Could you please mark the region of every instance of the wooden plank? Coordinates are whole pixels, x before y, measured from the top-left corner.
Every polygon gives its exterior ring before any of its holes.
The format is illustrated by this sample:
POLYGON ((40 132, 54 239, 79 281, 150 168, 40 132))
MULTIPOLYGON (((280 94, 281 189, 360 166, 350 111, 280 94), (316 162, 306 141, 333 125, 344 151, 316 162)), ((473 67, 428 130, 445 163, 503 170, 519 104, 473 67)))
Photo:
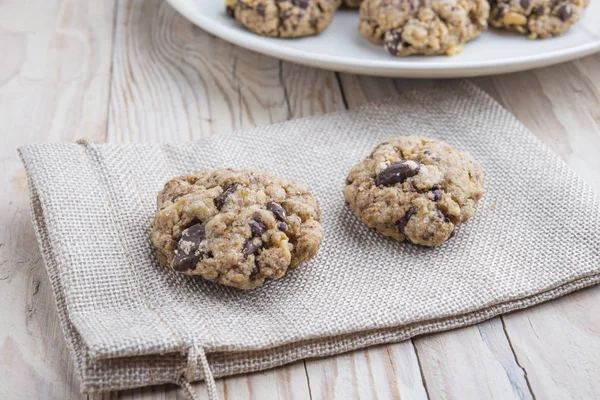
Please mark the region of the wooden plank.
POLYGON ((423 337, 415 338, 414 342, 419 356, 428 392, 431 398, 458 398, 531 399, 532 397, 524 372, 516 362, 509 343, 503 330, 501 318, 496 318, 477 325, 461 329, 423 337))
POLYGON ((416 355, 411 341, 406 341, 401 343, 374 347, 328 358, 308 360, 306 362, 310 383, 312 399, 352 399, 356 398, 367 399, 373 398, 382 399, 426 399, 427 395, 422 380, 416 355))
MULTIPOLYGON (((530 398, 531 394, 525 378, 525 374, 516 361, 499 319, 495 319, 490 322, 473 327, 469 327, 456 331, 417 338, 413 340, 427 391, 432 398, 530 398)), ((370 101, 377 101, 409 90, 444 85, 446 81, 390 79, 341 74, 341 80, 346 99, 350 108, 357 107, 370 101)))
POLYGON ((244 127, 275 122, 287 119, 288 112, 285 94, 280 81, 280 64, 277 60, 250 52, 209 35, 186 20, 162 0, 130 0, 119 3, 117 16, 108 138, 112 141, 127 142, 137 141, 156 142, 185 141, 216 133, 227 133, 244 127))
MULTIPOLYGON (((475 81, 514 114, 589 183, 600 191, 600 159, 597 152, 600 147, 600 55, 596 54, 574 62, 528 72, 475 81)), ((597 310, 600 299, 600 288, 595 287, 540 306, 504 316, 506 331, 514 349, 517 358, 526 371, 533 391, 539 398, 600 398, 600 340, 600 321, 597 310)))
POLYGON ((0 53, 3 57, 0 67, 0 130, 3 142, 0 148, 0 227, 0 287, 0 399, 54 398, 61 399, 80 398, 79 385, 58 319, 53 296, 30 221, 26 177, 16 152, 17 145, 50 140, 74 140, 81 137, 103 140, 106 130, 106 115, 109 83, 114 1, 91 2, 50 0, 37 3, 9 0, 0 3, 0 53))
POLYGON ((600 321, 598 306, 600 302, 600 287, 594 287, 524 311, 503 316, 507 333, 519 362, 528 373, 528 378, 533 391, 538 398, 568 398, 595 399, 600 398, 600 321))

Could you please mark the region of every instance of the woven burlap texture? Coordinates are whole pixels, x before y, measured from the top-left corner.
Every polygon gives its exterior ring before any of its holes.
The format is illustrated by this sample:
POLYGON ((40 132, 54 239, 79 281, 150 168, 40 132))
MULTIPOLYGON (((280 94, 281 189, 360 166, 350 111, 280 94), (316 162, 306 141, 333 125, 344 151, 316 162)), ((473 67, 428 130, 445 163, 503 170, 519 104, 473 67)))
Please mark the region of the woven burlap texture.
POLYGON ((65 337, 76 361, 83 392, 121 389, 176 381, 185 373, 191 380, 203 378, 202 370, 187 358, 190 349, 202 348, 216 377, 279 366, 302 358, 330 355, 375 344, 401 341, 413 336, 473 324, 504 312, 527 307, 599 282, 600 271, 600 200, 593 190, 504 109, 474 86, 461 82, 440 89, 415 92, 349 112, 307 118, 187 143, 166 145, 77 143, 52 143, 22 147, 20 151, 28 173, 34 226, 55 295, 65 337), (257 168, 306 183, 320 201, 326 237, 315 260, 279 280, 269 282, 256 290, 245 292, 175 273, 157 264, 149 237, 157 193, 170 178, 204 168, 257 168), (478 159, 486 176, 486 192, 473 219, 461 227, 456 237, 436 249, 395 242, 366 227, 345 204, 342 190, 348 170, 387 137, 415 134, 440 139, 478 159))

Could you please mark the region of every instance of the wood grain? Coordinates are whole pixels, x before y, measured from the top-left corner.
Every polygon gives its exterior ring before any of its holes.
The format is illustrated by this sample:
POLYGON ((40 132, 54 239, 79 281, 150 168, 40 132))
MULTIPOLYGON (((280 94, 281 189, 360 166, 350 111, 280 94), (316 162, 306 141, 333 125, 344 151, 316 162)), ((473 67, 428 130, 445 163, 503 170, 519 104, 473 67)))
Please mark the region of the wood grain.
POLYGON ((0 147, 0 178, 2 182, 0 193, 0 335, 0 399, 25 399, 46 398, 69 399, 80 397, 78 380, 62 334, 52 293, 30 221, 26 177, 16 152, 17 147, 26 143, 50 140, 74 140, 81 137, 101 139, 105 136, 113 20, 113 2, 50 1, 36 4, 14 0, 0 3, 0 53, 3 57, 0 63, 0 132, 3 141, 0 147))
POLYGON ((416 355, 411 341, 406 341, 401 343, 374 347, 328 358, 307 360, 307 370, 310 380, 312 399, 352 399, 356 398, 367 399, 426 399, 427 395, 420 372, 416 355))
POLYGON ((110 141, 129 142, 133 141, 160 142, 185 141, 216 133, 227 133, 244 127, 281 121, 289 117, 284 91, 280 82, 280 64, 277 60, 250 52, 222 41, 206 33, 187 21, 163 1, 155 0, 128 0, 118 4, 113 66, 108 137, 110 141))

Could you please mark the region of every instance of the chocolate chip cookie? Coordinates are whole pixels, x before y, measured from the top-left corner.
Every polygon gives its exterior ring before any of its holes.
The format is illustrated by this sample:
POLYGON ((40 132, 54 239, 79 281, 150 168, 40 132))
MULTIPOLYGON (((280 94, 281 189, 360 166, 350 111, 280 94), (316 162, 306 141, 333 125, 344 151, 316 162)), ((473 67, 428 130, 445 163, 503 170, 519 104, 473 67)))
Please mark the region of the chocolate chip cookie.
POLYGON ((275 37, 292 38, 315 35, 323 31, 330 23, 336 10, 340 5, 342 0, 226 0, 226 10, 229 15, 234 18, 250 31, 259 35, 275 37))
POLYGON ((241 289, 253 289, 268 279, 277 279, 283 276, 287 270, 295 268, 314 257, 323 238, 323 231, 320 221, 320 209, 315 198, 304 185, 278 178, 266 172, 250 170, 221 169, 217 170, 203 170, 191 175, 175 178, 168 182, 157 196, 157 209, 152 226, 152 240, 158 251, 159 262, 179 272, 190 275, 200 275, 206 279, 241 289))
POLYGON ((489 16, 489 3, 485 0, 364 0, 361 6, 359 31, 368 39, 375 44, 382 44, 387 52, 395 56, 424 55, 435 55, 442 54, 451 55, 461 52, 463 44, 475 38, 487 28, 487 20, 489 16))
POLYGON ((353 167, 348 176, 344 190, 345 199, 352 209, 370 228, 374 228, 382 234, 400 241, 408 240, 413 243, 426 246, 440 245, 453 235, 456 227, 468 220, 475 212, 477 203, 483 194, 483 174, 477 162, 467 154, 456 151, 445 142, 419 137, 401 137, 390 139, 378 145, 366 159, 353 167))
POLYGON ((590 0, 490 0, 491 10, 489 23, 494 27, 514 31, 528 35, 531 39, 555 37, 562 34, 579 20, 590 0))

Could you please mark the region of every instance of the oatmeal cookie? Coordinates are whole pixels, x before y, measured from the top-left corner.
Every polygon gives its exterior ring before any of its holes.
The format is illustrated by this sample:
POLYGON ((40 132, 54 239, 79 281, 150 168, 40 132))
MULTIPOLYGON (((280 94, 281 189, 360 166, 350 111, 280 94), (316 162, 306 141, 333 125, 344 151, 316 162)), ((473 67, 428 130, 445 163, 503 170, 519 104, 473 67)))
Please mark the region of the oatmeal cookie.
POLYGON ((340 5, 342 0, 226 0, 226 12, 253 33, 264 36, 288 38, 294 38, 314 35, 323 31, 330 23, 336 10, 340 5))
POLYGON ((444 142, 420 137, 401 137, 390 139, 378 145, 366 159, 353 167, 348 176, 344 190, 344 198, 353 211, 370 227, 385 235, 400 241, 408 240, 413 243, 426 246, 440 245, 452 235, 457 226, 466 221, 475 213, 477 203, 483 194, 483 174, 477 162, 467 154, 458 152, 444 142))
POLYGON ((320 209, 315 198, 303 184, 284 180, 262 171, 221 169, 217 170, 203 170, 191 175, 175 178, 168 182, 157 196, 157 209, 152 226, 152 240, 157 250, 160 263, 187 275, 200 275, 206 279, 241 289, 253 289, 268 279, 277 279, 283 276, 287 270, 295 268, 314 257, 323 238, 323 231, 320 221, 320 209))
POLYGON ((579 20, 590 0, 492 0, 489 24, 494 27, 514 31, 528 35, 531 39, 548 38, 561 35, 579 20))
POLYGON ((387 51, 394 56, 423 55, 434 55, 441 54, 452 55, 462 51, 462 45, 475 38, 487 28, 487 20, 489 16, 489 4, 487 0, 364 0, 361 6, 359 31, 368 39, 375 44, 382 44, 387 51))

